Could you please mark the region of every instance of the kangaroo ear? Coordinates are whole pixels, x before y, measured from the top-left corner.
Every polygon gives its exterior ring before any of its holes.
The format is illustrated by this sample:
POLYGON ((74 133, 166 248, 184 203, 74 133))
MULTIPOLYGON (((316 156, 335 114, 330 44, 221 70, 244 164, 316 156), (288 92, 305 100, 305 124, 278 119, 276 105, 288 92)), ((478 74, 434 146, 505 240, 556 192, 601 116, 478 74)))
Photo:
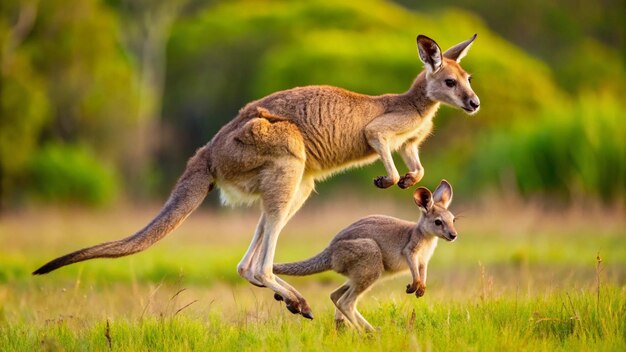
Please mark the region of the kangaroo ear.
POLYGON ((427 188, 423 187, 419 187, 414 191, 413 197, 415 202, 421 210, 425 212, 429 211, 433 204, 433 197, 431 193, 427 188))
POLYGON ((442 65, 442 57, 441 50, 435 41, 428 37, 420 34, 417 38, 417 43, 419 56, 421 61, 425 64, 426 69, 431 73, 437 71, 442 65))
POLYGON ((447 209, 452 201, 453 196, 453 192, 452 187, 446 180, 442 180, 441 182, 435 191, 433 197, 434 203, 438 204, 443 207, 447 209))
POLYGON ((465 57, 471 46, 471 45, 476 38, 478 34, 474 34, 471 38, 448 49, 443 55, 445 57, 449 59, 455 60, 457 63, 461 61, 462 58, 465 57))

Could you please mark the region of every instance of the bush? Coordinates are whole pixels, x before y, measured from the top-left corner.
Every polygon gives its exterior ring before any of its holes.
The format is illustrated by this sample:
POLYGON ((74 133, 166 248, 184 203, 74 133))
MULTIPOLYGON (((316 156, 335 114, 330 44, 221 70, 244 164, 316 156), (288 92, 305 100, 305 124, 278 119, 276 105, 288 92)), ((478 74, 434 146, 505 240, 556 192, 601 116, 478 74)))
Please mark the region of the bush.
POLYGON ((43 148, 36 154, 31 163, 30 172, 32 186, 30 190, 32 197, 40 201, 56 203, 60 202, 71 203, 76 203, 94 206, 100 206, 110 203, 116 196, 118 192, 118 179, 115 173, 103 165, 99 159, 85 148, 77 146, 51 144, 43 148))
POLYGON ((546 194, 566 200, 582 196, 592 196, 607 202, 623 199, 626 194, 626 127, 620 119, 623 108, 614 96, 606 95, 585 94, 574 103, 559 109, 548 110, 536 119, 527 121, 510 130, 493 133, 475 148, 476 152, 467 165, 468 172, 465 181, 470 187, 477 186, 512 184, 501 181, 512 176, 513 184, 522 195, 546 194))

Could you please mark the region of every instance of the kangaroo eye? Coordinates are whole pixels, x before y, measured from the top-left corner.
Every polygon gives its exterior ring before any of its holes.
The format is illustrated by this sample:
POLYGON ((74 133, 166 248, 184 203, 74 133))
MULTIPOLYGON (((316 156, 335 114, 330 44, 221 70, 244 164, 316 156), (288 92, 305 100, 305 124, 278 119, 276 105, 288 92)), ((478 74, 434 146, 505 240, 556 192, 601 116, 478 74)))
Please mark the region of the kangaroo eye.
POLYGON ((434 222, 436 226, 440 226, 442 225, 442 221, 438 219, 437 218, 434 222))
POLYGON ((469 76, 468 78, 468 82, 471 83, 472 81, 472 76, 469 76))
POLYGON ((454 87, 456 85, 456 81, 453 79, 446 79, 445 82, 446 86, 450 88, 454 87))

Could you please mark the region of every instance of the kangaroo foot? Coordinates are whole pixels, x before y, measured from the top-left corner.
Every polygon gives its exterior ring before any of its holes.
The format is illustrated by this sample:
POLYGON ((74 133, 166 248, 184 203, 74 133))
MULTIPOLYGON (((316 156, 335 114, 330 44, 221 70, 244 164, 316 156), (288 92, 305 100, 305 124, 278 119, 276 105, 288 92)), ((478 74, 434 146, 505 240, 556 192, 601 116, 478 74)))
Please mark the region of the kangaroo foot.
POLYGON ((305 300, 297 301, 287 299, 276 293, 274 295, 274 299, 278 301, 284 301, 286 304, 286 308, 293 314, 301 314, 305 318, 313 320, 313 314, 308 304, 305 300))
POLYGON ((261 280, 257 279, 249 268, 240 265, 237 270, 238 270, 239 275, 249 282, 250 283, 255 286, 263 288, 266 287, 262 282, 261 280))

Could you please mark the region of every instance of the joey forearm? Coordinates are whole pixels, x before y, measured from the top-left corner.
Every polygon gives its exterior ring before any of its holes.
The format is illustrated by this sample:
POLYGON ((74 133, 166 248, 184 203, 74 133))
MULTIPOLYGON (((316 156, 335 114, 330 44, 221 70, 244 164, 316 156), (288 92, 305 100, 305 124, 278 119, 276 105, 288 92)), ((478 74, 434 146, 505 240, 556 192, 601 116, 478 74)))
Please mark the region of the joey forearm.
POLYGON ((414 292, 418 298, 424 295, 426 287, 425 283, 426 281, 426 264, 420 262, 419 257, 409 252, 405 254, 407 260, 408 266, 412 275, 412 281, 407 285, 406 289, 406 293, 410 294, 414 292))
POLYGON ((412 277, 412 282, 407 285, 406 292, 410 294, 416 292, 419 286, 420 281, 420 275, 416 256, 411 253, 406 253, 405 255, 412 277))

